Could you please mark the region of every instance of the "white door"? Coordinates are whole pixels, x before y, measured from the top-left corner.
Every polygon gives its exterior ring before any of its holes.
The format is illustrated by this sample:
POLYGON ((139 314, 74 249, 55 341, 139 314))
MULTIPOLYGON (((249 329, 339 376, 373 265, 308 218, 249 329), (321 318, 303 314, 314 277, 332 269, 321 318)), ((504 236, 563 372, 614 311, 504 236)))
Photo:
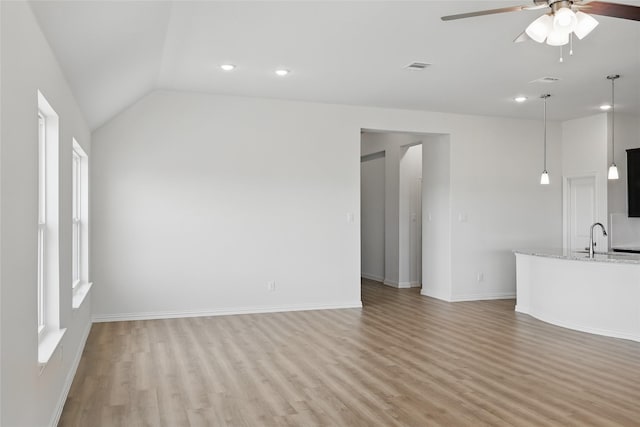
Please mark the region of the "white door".
POLYGON ((569 250, 583 250, 589 247, 590 229, 591 225, 595 222, 597 217, 596 196, 596 183, 595 176, 589 176, 585 177, 576 177, 567 179, 568 194, 569 198, 568 203, 567 222, 569 250))

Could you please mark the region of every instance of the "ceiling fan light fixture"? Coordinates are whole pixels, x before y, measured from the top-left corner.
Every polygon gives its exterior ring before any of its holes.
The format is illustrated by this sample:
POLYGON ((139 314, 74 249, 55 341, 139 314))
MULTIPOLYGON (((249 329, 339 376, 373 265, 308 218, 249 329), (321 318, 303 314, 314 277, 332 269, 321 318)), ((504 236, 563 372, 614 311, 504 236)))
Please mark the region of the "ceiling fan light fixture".
POLYGON ((599 25, 599 23, 596 19, 589 15, 583 12, 579 11, 576 14, 577 19, 577 23, 574 32, 579 39, 583 39, 585 37, 599 25))
POLYGON ((572 32, 576 27, 577 22, 577 18, 576 13, 567 7, 562 7, 554 12, 553 23, 553 27, 554 31, 558 32, 562 32, 568 34, 572 32))
POLYGON ((539 43, 543 43, 553 28, 553 18, 549 15, 546 14, 541 16, 535 20, 526 28, 525 32, 530 38, 539 43))
POLYGON ((569 40, 569 33, 561 32, 554 30, 548 34, 546 43, 551 46, 562 46, 568 44, 569 40))

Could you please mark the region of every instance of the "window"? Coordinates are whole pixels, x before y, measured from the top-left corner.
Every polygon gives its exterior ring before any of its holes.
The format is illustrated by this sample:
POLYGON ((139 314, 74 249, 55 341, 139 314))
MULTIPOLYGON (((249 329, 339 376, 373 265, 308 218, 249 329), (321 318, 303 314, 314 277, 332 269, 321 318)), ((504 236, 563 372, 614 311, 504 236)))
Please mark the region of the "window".
POLYGON ((88 282, 88 170, 88 157, 78 142, 73 138, 72 157, 72 269, 73 307, 78 308, 86 293, 88 282))
POLYGON ((38 344, 38 362, 42 365, 46 364, 57 347, 65 331, 60 328, 59 291, 59 220, 58 167, 59 152, 59 118, 51 106, 40 92, 38 92, 38 113, 37 117, 38 135, 38 213, 37 236, 37 322, 38 344))

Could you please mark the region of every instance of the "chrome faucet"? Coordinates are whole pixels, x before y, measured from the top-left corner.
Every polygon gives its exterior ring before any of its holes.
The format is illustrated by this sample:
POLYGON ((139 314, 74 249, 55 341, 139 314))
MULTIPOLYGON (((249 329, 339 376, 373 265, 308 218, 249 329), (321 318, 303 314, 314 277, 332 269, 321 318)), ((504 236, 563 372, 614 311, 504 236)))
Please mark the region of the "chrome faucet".
POLYGON ((602 230, 603 234, 603 236, 607 236, 607 233, 602 223, 598 222, 595 223, 591 225, 590 232, 589 254, 589 258, 594 258, 595 248, 596 244, 594 238, 594 229, 596 226, 600 226, 602 230))

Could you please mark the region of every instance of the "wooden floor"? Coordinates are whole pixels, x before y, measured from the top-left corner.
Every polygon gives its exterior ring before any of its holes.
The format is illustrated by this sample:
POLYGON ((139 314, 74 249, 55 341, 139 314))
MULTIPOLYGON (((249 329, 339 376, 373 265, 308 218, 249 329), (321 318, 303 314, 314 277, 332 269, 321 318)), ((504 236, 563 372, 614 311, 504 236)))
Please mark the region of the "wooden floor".
POLYGON ((640 426, 640 343, 601 337, 558 328, 514 312, 513 300, 450 304, 418 295, 418 289, 397 290, 363 280, 363 309, 334 310, 94 324, 59 425, 88 427, 107 426, 453 426, 640 426))

